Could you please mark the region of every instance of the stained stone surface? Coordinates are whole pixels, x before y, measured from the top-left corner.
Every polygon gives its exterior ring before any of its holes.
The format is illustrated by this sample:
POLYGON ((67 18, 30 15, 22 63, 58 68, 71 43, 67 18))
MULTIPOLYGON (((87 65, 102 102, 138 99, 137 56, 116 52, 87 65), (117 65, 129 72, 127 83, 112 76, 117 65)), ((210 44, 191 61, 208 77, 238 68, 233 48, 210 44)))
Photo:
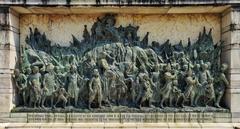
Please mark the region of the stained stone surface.
MULTIPOLYGON (((140 26, 138 33, 141 38, 140 41, 145 36, 146 32, 150 32, 149 38, 149 42, 156 41, 160 42, 162 45, 167 39, 171 38, 171 44, 177 44, 181 39, 185 43, 187 43, 189 37, 194 43, 197 40, 198 34, 202 29, 205 26, 207 30, 213 29, 212 34, 214 43, 220 42, 220 37, 221 19, 219 15, 211 14, 166 14, 168 15, 160 14, 155 15, 153 14, 148 15, 134 14, 121 14, 121 13, 116 16, 116 26, 126 26, 130 24, 137 26, 140 26)), ((35 28, 36 26, 40 32, 45 32, 52 44, 59 44, 63 46, 68 46, 71 39, 72 41, 72 35, 76 36, 76 38, 80 40, 83 39, 82 35, 83 33, 84 25, 87 25, 90 32, 90 26, 95 22, 97 17, 101 17, 105 14, 93 14, 85 15, 87 14, 73 15, 56 15, 52 14, 48 15, 47 14, 43 15, 39 14, 37 15, 31 14, 27 14, 20 17, 20 37, 21 43, 24 43, 25 38, 29 33, 29 27, 35 28)))

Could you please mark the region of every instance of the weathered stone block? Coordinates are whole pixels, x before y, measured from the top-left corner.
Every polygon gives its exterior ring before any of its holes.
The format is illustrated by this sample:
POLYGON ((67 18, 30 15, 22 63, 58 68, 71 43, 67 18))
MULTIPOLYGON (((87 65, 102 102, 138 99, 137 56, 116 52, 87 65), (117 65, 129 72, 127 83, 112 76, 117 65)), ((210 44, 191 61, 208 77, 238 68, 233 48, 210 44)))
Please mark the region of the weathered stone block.
POLYGON ((147 123, 156 123, 157 121, 157 117, 155 113, 146 113, 145 115, 144 122, 147 123))
POLYGON ((200 113, 189 113, 189 122, 195 123, 193 122, 199 122, 199 116, 198 118, 199 114, 200 113))
POLYGON ((197 123, 167 123, 169 124, 169 128, 172 129, 179 129, 192 128, 201 128, 201 126, 197 123))
POLYGON ((27 122, 32 123, 45 123, 54 122, 54 114, 52 113, 28 113, 27 118, 27 122))
POLYGON ((156 118, 158 123, 162 123, 167 121, 166 117, 166 113, 156 113, 156 118))
POLYGON ((240 99, 240 89, 227 89, 226 93, 225 97, 226 95, 226 101, 225 101, 227 105, 233 113, 234 115, 234 112, 240 112, 239 106, 240 104, 239 97, 240 99))
POLYGON ((67 117, 66 113, 54 113, 54 115, 53 122, 58 123, 66 123, 67 121, 67 117))
POLYGON ((226 9, 228 10, 224 10, 226 11, 222 13, 222 25, 221 23, 222 28, 224 28, 228 26, 232 23, 232 19, 231 21, 232 17, 231 12, 230 14, 231 9, 226 9))
POLYGON ((127 122, 129 123, 134 122, 140 123, 145 121, 145 114, 143 113, 121 113, 121 121, 122 123, 127 122))
POLYGON ((16 63, 18 59, 17 58, 17 54, 16 50, 10 50, 4 49, 0 49, 0 58, 1 56, 0 61, 0 70, 3 69, 15 69, 16 63))
POLYGON ((188 113, 175 113, 175 117, 173 118, 175 118, 175 122, 189 122, 190 121, 189 118, 190 118, 190 114, 188 113))
POLYGON ((199 123, 203 123, 204 121, 204 114, 203 116, 204 113, 203 112, 199 112, 198 114, 197 112, 198 117, 198 121, 199 123))
POLYGON ((231 66, 230 67, 231 59, 231 49, 229 45, 229 48, 223 50, 221 58, 222 63, 225 63, 229 65, 229 69, 231 66))
MULTIPOLYGON (((240 112, 232 112, 232 118, 231 116, 232 120, 232 123, 240 123, 240 112)), ((239 125, 239 127, 240 127, 240 126, 239 125)))
POLYGON ((5 30, 1 30, 0 33, 0 44, 5 44, 10 43, 9 35, 9 31, 5 30))
POLYGON ((207 113, 203 113, 203 122, 206 123, 210 123, 214 122, 214 118, 213 113, 211 113, 205 112, 207 113))
POLYGON ((1 8, 0 11, 0 24, 3 25, 9 25, 9 17, 8 19, 9 15, 9 8, 1 8))
POLYGON ((229 48, 232 46, 228 46, 232 43, 231 40, 231 32, 227 29, 228 30, 224 30, 227 32, 223 32, 222 37, 223 42, 224 40, 224 45, 227 45, 223 48, 229 48))
POLYGON ((14 101, 13 94, 12 93, 8 94, 10 93, 2 93, 0 94, 1 102, 0 100, 0 105, 3 105, 1 106, 0 107, 0 112, 10 112, 11 110, 14 106, 13 101, 14 101))
POLYGON ((1 83, 0 88, 0 92, 3 93, 3 91, 1 90, 8 89, 14 89, 14 86, 12 82, 12 75, 10 74, 0 74, 0 81, 1 83))
POLYGON ((233 129, 233 125, 232 124, 224 123, 216 123, 218 124, 214 123, 199 123, 201 127, 201 128, 206 129, 215 129, 213 128, 222 129, 233 129))
MULTIPOLYGON (((237 29, 237 30, 232 31, 231 34, 231 43, 233 44, 240 43, 240 37, 239 39, 240 35, 240 30, 238 30, 238 28, 234 28, 237 29)), ((238 48, 240 47, 236 45, 238 48)), ((240 25, 239 23, 238 27, 240 25)), ((240 15, 240 14, 239 13, 239 15, 240 15)))
MULTIPOLYGON (((237 79, 240 77, 240 74, 238 73, 231 73, 229 76, 230 80, 230 84, 231 88, 230 86, 231 89, 236 89, 236 90, 240 88, 239 83, 240 85, 240 80, 237 79)), ((237 71, 237 70, 236 69, 236 71, 237 71)))
POLYGON ((230 14, 231 14, 231 20, 230 18, 231 22, 231 23, 238 24, 240 24, 240 14, 239 10, 237 10, 233 8, 230 14))
POLYGON ((232 117, 231 113, 214 113, 214 122, 219 123, 230 123, 232 121, 231 118, 232 117))
POLYGON ((168 123, 174 122, 174 113, 166 113, 166 122, 170 122, 168 123))

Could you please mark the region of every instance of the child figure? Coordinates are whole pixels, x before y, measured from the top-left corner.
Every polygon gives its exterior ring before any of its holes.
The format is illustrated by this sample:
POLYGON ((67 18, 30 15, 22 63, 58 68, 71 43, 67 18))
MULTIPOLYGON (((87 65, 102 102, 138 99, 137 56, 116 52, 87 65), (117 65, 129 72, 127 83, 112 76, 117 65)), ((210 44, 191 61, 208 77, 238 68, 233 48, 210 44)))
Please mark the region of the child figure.
POLYGON ((63 108, 65 108, 68 101, 68 97, 69 95, 66 90, 62 87, 59 87, 61 88, 57 88, 59 89, 54 92, 54 93, 57 98, 57 100, 55 104, 54 103, 54 108, 56 108, 56 105, 60 102, 62 101, 63 102, 63 106, 62 104, 63 108))

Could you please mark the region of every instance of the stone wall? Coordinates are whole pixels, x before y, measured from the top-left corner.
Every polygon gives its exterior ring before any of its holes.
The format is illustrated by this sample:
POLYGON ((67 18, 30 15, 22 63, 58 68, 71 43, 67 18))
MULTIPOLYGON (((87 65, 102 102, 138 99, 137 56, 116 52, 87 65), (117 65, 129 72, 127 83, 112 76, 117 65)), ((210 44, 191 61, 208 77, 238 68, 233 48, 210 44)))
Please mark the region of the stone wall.
POLYGON ((11 75, 14 69, 15 69, 16 63, 18 60, 17 55, 19 52, 19 15, 13 11, 8 8, 1 8, 0 11, 0 99, 1 97, 0 104, 0 112, 9 112, 13 108, 15 103, 15 99, 14 95, 15 95, 14 85, 12 82, 12 77, 11 75))
MULTIPOLYGON (((213 34, 214 42, 218 42, 221 38, 225 43, 224 53, 222 57, 223 61, 228 63, 230 66, 228 77, 230 81, 225 97, 225 101, 230 110, 233 119, 228 121, 224 120, 223 122, 239 122, 240 104, 239 97, 240 99, 240 80, 239 82, 240 74, 240 61, 239 36, 240 24, 239 20, 240 12, 238 8, 231 8, 219 14, 143 14, 119 14, 117 17, 117 26, 122 25, 126 26, 129 24, 140 26, 139 35, 142 39, 147 32, 151 32, 149 37, 150 41, 156 40, 162 43, 168 39, 171 39, 171 43, 175 44, 182 40, 186 43, 189 36, 193 42, 197 40, 198 34, 203 28, 205 26, 207 30, 211 28, 213 29, 213 34)), ((83 14, 74 15, 34 14, 18 14, 10 9, 6 8, 7 9, 0 8, 0 84, 0 112, 9 112, 14 107, 15 101, 15 97, 14 86, 12 82, 11 74, 16 66, 16 62, 18 61, 17 53, 19 52, 19 43, 25 43, 25 38, 29 33, 29 27, 38 28, 41 32, 45 32, 47 36, 52 42, 67 46, 72 39, 72 34, 76 36, 80 41, 82 38, 83 29, 85 24, 88 25, 88 29, 90 32, 91 26, 98 16, 103 16, 103 14, 93 14, 89 15, 83 14)), ((7 114, 6 118, 9 118, 9 114, 7 114)), ((1 113, 0 116, 4 116, 1 113)), ((16 114, 17 117, 20 114, 16 114)), ((3 122, 9 122, 8 120, 3 122)))
MULTIPOLYGON (((139 31, 140 40, 144 37, 147 32, 150 32, 149 38, 150 42, 157 41, 163 43, 168 39, 170 39, 170 42, 174 44, 179 43, 180 40, 183 40, 183 43, 187 43, 189 36, 193 42, 195 42, 200 32, 202 32, 204 25, 208 31, 211 27, 213 30, 213 36, 215 44, 220 40, 221 24, 221 17, 217 14, 171 14, 165 15, 161 14, 151 15, 123 14, 119 14, 117 17, 117 21, 116 25, 117 27, 121 25, 126 26, 130 24, 137 26, 140 26, 139 31)), ((69 41, 72 41, 72 35, 76 36, 80 41, 82 38, 83 31, 85 23, 87 25, 90 33, 92 24, 96 21, 97 17, 103 16, 105 14, 93 14, 85 15, 87 14, 77 15, 39 15, 30 14, 26 15, 20 15, 20 39, 21 43, 25 43, 25 39, 29 32, 29 27, 35 28, 36 26, 41 32, 45 32, 47 36, 52 42, 54 44, 59 44, 64 46, 69 45, 69 41)))
POLYGON ((226 99, 225 101, 226 103, 233 113, 233 121, 238 122, 240 122, 240 116, 239 118, 240 110, 240 100, 239 102, 240 94, 240 38, 239 40, 240 34, 240 28, 239 30, 240 22, 239 20, 240 12, 239 8, 232 8, 230 9, 225 11, 222 15, 222 40, 225 41, 225 49, 223 55, 223 60, 229 64, 230 65, 229 74, 230 85, 227 89, 226 95, 226 99))

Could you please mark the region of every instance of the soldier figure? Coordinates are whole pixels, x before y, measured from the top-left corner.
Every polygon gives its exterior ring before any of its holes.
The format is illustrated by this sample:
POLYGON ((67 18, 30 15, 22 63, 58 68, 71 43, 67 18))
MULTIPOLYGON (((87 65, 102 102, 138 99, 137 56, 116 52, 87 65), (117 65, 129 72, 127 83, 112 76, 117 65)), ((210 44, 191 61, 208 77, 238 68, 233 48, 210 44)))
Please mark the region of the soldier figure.
POLYGON ((91 79, 89 83, 89 97, 88 108, 91 109, 91 105, 95 98, 96 99, 97 97, 98 101, 98 104, 101 109, 102 107, 102 90, 101 81, 99 75, 99 73, 97 69, 94 69, 93 73, 93 77, 91 79))
POLYGON ((208 81, 206 85, 206 89, 205 94, 208 99, 206 103, 205 103, 208 107, 209 102, 214 101, 214 104, 216 100, 215 95, 213 83, 213 77, 212 79, 208 79, 208 81))
POLYGON ((54 68, 55 80, 56 78, 55 82, 56 80, 56 85, 58 86, 62 85, 63 86, 65 82, 65 77, 63 73, 61 72, 61 68, 59 66, 55 66, 54 68))
MULTIPOLYGON (((184 93, 185 100, 189 98, 190 98, 190 100, 191 106, 195 106, 195 101, 194 103, 196 93, 195 93, 196 91, 195 90, 197 86, 199 83, 198 81, 193 75, 191 68, 189 68, 187 75, 187 77, 185 79, 187 85, 186 89, 184 93)), ((183 103, 184 103, 183 101, 182 105, 183 107, 183 103)))
POLYGON ((176 76, 174 72, 174 74, 171 73, 172 71, 170 63, 169 62, 165 68, 166 72, 165 70, 164 77, 165 83, 163 87, 160 89, 160 93, 161 97, 160 107, 163 108, 163 105, 164 103, 169 97, 173 87, 173 80, 176 80, 176 76))
POLYGON ((29 107, 31 107, 31 104, 34 103, 34 107, 36 107, 36 105, 40 106, 41 94, 41 73, 40 75, 38 66, 33 66, 32 69, 32 73, 33 74, 29 75, 28 86, 29 84, 29 93, 30 91, 29 97, 30 95, 29 107))
POLYGON ((173 85, 172 90, 170 94, 172 95, 169 96, 170 106, 172 106, 177 107, 178 105, 178 101, 179 103, 180 98, 184 97, 183 93, 181 91, 178 87, 178 85, 179 85, 177 80, 173 80, 173 85), (174 99, 175 101, 174 105, 173 106, 174 99))
POLYGON ((53 92, 57 89, 56 86, 55 80, 54 67, 52 64, 49 64, 46 69, 47 73, 44 76, 43 81, 43 85, 42 92, 43 90, 42 101, 41 105, 44 109, 45 100, 49 98, 51 99, 51 106, 53 109, 53 103, 54 99, 53 92))
POLYGON ((78 105, 79 89, 79 85, 81 84, 80 81, 82 80, 80 76, 77 74, 77 70, 76 66, 72 65, 71 64, 70 71, 66 76, 68 77, 66 77, 66 81, 67 91, 69 95, 68 102, 70 106, 71 100, 69 99, 74 99, 74 106, 77 107, 78 105))
POLYGON ((18 92, 17 92, 19 96, 23 102, 23 105, 26 106, 27 104, 27 78, 24 74, 20 73, 19 69, 16 69, 14 72, 14 77, 16 85, 18 92))
POLYGON ((216 83, 215 81, 215 93, 216 97, 215 106, 217 107, 221 107, 219 104, 223 95, 224 95, 225 89, 225 87, 229 85, 229 81, 227 79, 225 75, 226 69, 227 71, 228 65, 226 64, 222 64, 221 68, 221 72, 217 76, 215 79, 216 83))
POLYGON ((202 64, 201 66, 202 70, 201 72, 200 70, 199 81, 201 84, 207 83, 208 79, 211 79, 212 78, 210 74, 210 70, 209 72, 208 67, 209 67, 208 64, 204 63, 206 64, 202 64))
POLYGON ((138 106, 141 110, 142 106, 142 104, 146 101, 148 101, 148 107, 153 107, 152 102, 152 94, 153 96, 152 86, 155 86, 152 81, 149 77, 147 73, 145 72, 146 70, 144 66, 141 66, 140 70, 141 70, 138 77, 137 78, 139 85, 139 95, 137 101, 138 106))

